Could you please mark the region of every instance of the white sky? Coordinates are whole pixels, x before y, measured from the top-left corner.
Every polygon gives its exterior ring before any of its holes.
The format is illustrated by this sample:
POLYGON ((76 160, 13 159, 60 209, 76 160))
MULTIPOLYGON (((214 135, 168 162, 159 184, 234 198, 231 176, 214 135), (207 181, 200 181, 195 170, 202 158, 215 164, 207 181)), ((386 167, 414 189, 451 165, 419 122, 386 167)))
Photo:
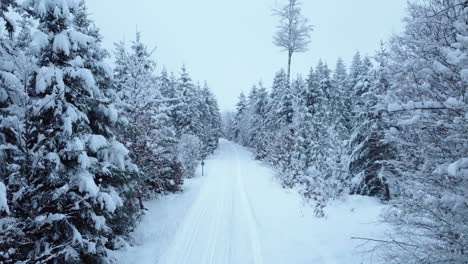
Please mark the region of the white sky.
MULTIPOLYGON (((272 8, 287 0, 132 0, 87 0, 89 11, 103 34, 105 47, 112 51, 114 42, 124 39, 130 41, 134 39, 136 28, 142 32, 143 42, 150 47, 158 47, 153 57, 158 63, 159 71, 164 64, 169 71, 179 72, 182 64, 186 65, 193 79, 202 82, 206 80, 218 99, 222 110, 233 109, 240 91, 246 92, 256 83, 261 80, 268 88, 277 70, 286 65, 286 55, 272 44, 272 37, 278 20, 271 16, 272 8)), ((379 46, 380 40, 386 40, 391 34, 400 32, 402 28, 401 18, 405 15, 406 0, 302 0, 304 8, 303 13, 315 27, 309 52, 296 55, 293 59, 293 73, 307 74, 310 66, 315 66, 320 58, 326 61, 332 69, 340 55, 348 63, 357 50, 371 55, 379 46)))

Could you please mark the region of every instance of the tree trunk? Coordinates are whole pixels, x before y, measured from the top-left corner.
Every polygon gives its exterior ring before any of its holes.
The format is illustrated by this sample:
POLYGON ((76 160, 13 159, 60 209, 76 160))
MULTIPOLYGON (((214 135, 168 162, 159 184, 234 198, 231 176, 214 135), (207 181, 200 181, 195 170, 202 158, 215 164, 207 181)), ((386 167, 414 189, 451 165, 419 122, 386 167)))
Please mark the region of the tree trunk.
POLYGON ((289 51, 288 54, 288 65, 287 74, 288 86, 290 85, 290 81, 291 69, 291 64, 293 52, 291 51, 289 51))

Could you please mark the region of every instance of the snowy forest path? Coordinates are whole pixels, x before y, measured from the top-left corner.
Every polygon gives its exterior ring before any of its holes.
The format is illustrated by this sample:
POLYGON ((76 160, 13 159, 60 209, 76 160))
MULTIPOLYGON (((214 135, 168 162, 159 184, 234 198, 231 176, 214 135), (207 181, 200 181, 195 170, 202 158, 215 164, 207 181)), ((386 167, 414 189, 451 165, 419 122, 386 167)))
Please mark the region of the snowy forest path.
MULTIPOLYGON (((365 262, 360 255, 355 253, 355 247, 360 243, 349 239, 353 236, 378 237, 381 232, 374 224, 382 207, 376 199, 366 197, 354 196, 345 201, 339 202, 327 210, 327 218, 316 218, 312 207, 306 204, 296 189, 283 189, 276 179, 274 170, 262 162, 255 159, 253 153, 247 149, 229 141, 221 140, 218 149, 205 162, 205 176, 187 179, 182 193, 168 195, 146 203, 149 210, 134 235, 137 245, 117 253, 120 264, 278 264, 291 263, 295 264, 364 263, 376 263, 372 261, 365 262)), ((197 174, 202 174, 199 167, 197 174)))
POLYGON ((206 165, 206 179, 195 201, 182 222, 173 242, 168 250, 158 263, 163 264, 202 263, 210 264, 221 263, 243 263, 264 264, 263 259, 260 240, 257 230, 258 226, 251 203, 245 189, 243 178, 247 175, 245 170, 248 166, 239 151, 239 146, 226 141, 221 141, 215 160, 207 160, 206 165))

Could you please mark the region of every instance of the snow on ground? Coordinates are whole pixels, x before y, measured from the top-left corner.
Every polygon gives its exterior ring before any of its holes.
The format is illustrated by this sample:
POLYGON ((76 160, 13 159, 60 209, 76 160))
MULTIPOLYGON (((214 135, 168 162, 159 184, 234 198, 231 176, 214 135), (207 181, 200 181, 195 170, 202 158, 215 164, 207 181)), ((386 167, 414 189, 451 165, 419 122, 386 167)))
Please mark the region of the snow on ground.
POLYGON ((184 186, 184 192, 167 196, 147 203, 148 212, 140 226, 133 235, 137 245, 115 253, 121 264, 205 264, 250 263, 261 264, 290 263, 295 264, 376 263, 372 256, 360 254, 363 249, 360 245, 361 241, 351 240, 351 236, 381 238, 386 228, 382 225, 377 224, 378 216, 384 206, 375 199, 361 196, 350 196, 340 201, 336 201, 326 208, 327 217, 320 219, 315 217, 312 208, 305 204, 296 190, 283 190, 274 177, 274 171, 255 159, 248 150, 228 141, 221 141, 218 150, 206 162, 206 176, 187 180, 184 186))

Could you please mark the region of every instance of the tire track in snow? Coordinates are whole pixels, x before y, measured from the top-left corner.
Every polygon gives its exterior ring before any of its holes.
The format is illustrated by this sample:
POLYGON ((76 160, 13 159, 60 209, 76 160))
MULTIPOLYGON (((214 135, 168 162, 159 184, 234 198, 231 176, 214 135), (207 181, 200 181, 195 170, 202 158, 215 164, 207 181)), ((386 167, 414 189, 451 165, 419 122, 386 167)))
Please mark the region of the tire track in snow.
POLYGON ((194 203, 181 223, 181 225, 167 253, 159 260, 158 264, 179 264, 190 263, 190 258, 193 252, 194 247, 201 231, 200 227, 209 209, 208 207, 204 205, 205 196, 209 183, 205 182, 200 191, 194 203))
POLYGON ((223 190, 223 186, 219 186, 216 189, 216 194, 218 194, 213 197, 218 197, 215 210, 213 212, 214 215, 211 216, 213 229, 209 234, 209 240, 207 249, 205 253, 206 258, 204 258, 203 263, 211 264, 215 263, 215 256, 217 247, 217 243, 219 238, 222 234, 220 230, 221 226, 221 223, 223 219, 224 207, 223 209, 224 205, 225 195, 219 190, 223 190))
POLYGON ((253 257, 254 264, 263 264, 263 257, 262 253, 261 244, 258 233, 258 226, 252 205, 250 201, 247 196, 242 178, 242 171, 241 162, 238 151, 234 145, 231 145, 232 152, 235 154, 236 164, 236 186, 238 189, 242 204, 247 217, 250 240, 252 249, 253 257))
POLYGON ((251 202, 244 186, 242 166, 250 161, 241 159, 237 149, 229 143, 221 147, 218 160, 214 163, 208 163, 205 182, 188 212, 181 223, 180 227, 166 254, 160 259, 159 264, 227 264, 231 263, 260 264, 264 263, 260 241, 257 228, 258 226, 251 202))

